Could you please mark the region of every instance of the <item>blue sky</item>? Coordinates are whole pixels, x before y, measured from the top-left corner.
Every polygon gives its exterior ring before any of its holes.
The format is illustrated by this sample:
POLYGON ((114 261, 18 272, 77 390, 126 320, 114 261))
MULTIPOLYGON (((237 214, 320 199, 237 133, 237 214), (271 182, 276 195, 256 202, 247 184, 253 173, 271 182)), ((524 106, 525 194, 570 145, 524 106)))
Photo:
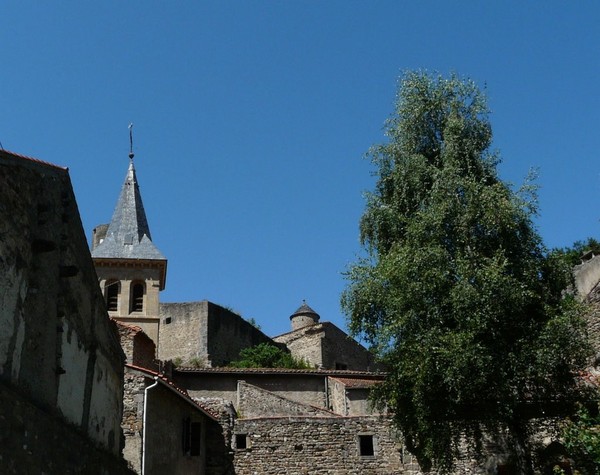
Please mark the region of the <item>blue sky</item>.
POLYGON ((87 237, 95 225, 109 221, 128 165, 128 123, 133 122, 137 172, 155 245, 169 258, 167 286, 160 299, 171 302, 209 299, 255 319, 269 335, 289 331, 289 316, 305 299, 324 319, 345 327, 338 300, 345 283, 342 272, 360 251, 357 223, 364 207, 363 192, 373 187, 372 167, 363 157, 370 146, 384 140, 382 126, 392 112, 398 76, 407 68, 468 75, 488 91, 495 146, 502 156, 501 177, 519 185, 531 167, 539 169, 540 215, 535 222, 548 247, 564 246, 589 236, 600 238, 600 172, 598 167, 600 115, 600 6, 597 2, 371 1, 56 1, 4 0, 0 5, 0 111, 0 141, 5 149, 69 167, 87 237))

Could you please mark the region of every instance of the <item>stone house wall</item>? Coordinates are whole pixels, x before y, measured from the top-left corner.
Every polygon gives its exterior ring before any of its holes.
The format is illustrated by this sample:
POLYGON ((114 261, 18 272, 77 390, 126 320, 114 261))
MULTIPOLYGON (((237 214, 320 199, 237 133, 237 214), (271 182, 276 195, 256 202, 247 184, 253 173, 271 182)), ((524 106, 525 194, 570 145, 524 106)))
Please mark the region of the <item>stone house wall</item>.
POLYGON ((146 411, 146 449, 145 474, 150 475, 161 475, 167 473, 175 475, 204 475, 223 474, 227 464, 227 453, 223 431, 217 417, 210 417, 185 395, 163 378, 159 378, 158 385, 151 387, 157 380, 134 368, 126 367, 123 424, 125 440, 124 458, 129 461, 137 473, 141 473, 143 452, 144 422, 144 407, 146 411), (184 424, 201 423, 200 452, 197 456, 184 452, 184 424), (148 398, 144 406, 146 393, 148 398))
POLYGON ((126 362, 132 365, 156 371, 158 370, 158 362, 155 358, 156 351, 156 347, 154 343, 146 333, 139 327, 125 324, 117 321, 117 324, 121 345, 126 357, 126 362))
POLYGON ((135 475, 127 466, 126 461, 94 443, 80 427, 66 422, 64 418, 50 411, 42 409, 20 393, 7 385, 0 383, 0 472, 4 475, 45 474, 78 475, 135 475))
POLYGON ((185 363, 196 358, 207 366, 215 367, 224 366, 237 359, 242 349, 266 342, 273 342, 270 338, 237 314, 208 301, 184 303, 161 303, 160 308, 161 320, 160 329, 159 358, 163 360, 172 360, 179 358, 185 363))
POLYGON ((380 368, 375 364, 372 354, 361 345, 332 323, 324 322, 303 327, 297 330, 274 337, 274 341, 286 345, 294 358, 301 359, 318 368, 363 371, 374 371, 380 368))
MULTIPOLYGON (((119 344, 115 325, 109 320, 90 255, 67 170, 35 160, 0 151, 0 273, 0 383, 11 387, 23 398, 22 403, 30 402, 39 409, 77 428, 94 442, 119 458, 122 440, 120 421, 122 408, 123 372, 124 356, 119 344)), ((54 452, 46 449, 43 453, 48 462, 52 461, 54 452)), ((43 440, 53 437, 51 432, 43 440)))
POLYGON ((276 475, 284 473, 288 475, 310 474, 351 475, 361 475, 402 473, 419 473, 418 468, 409 454, 404 451, 388 421, 374 417, 338 418, 317 417, 295 418, 238 419, 235 428, 235 443, 245 438, 247 449, 241 449, 236 446, 234 463, 237 475, 255 474, 276 475), (374 455, 360 456, 360 436, 372 437, 374 455))
POLYGON ((237 410, 240 417, 247 418, 253 418, 262 417, 266 415, 270 417, 279 417, 286 416, 295 417, 310 416, 335 417, 336 415, 331 412, 321 408, 293 401, 247 383, 244 381, 238 381, 237 410))
POLYGON ((313 373, 268 371, 264 373, 249 371, 225 371, 213 370, 199 371, 175 369, 173 373, 173 377, 178 386, 186 389, 191 396, 199 398, 208 397, 223 398, 237 404, 238 381, 243 380, 247 383, 293 401, 322 408, 327 408, 326 381, 327 376, 313 373))

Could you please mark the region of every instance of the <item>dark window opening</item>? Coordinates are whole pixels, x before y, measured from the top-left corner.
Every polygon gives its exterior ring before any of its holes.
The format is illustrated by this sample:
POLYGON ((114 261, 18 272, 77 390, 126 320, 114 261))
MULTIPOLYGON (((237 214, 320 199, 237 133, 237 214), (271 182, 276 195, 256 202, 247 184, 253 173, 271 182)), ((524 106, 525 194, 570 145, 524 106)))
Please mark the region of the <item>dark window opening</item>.
POLYGON ((360 456, 374 456, 374 450, 373 435, 359 435, 359 450, 360 456))
POLYGON ((120 284, 119 281, 112 280, 105 283, 105 297, 108 311, 118 311, 118 301, 120 284))
POLYGON ((245 434, 237 434, 235 435, 236 449, 242 450, 240 449, 246 449, 248 448, 247 439, 247 435, 245 434))
POLYGON ((194 422, 191 424, 190 445, 191 445, 190 454, 192 456, 199 456, 201 452, 201 432, 202 424, 199 422, 194 422))
POLYGON ((165 317, 164 323, 166 324, 170 324, 172 321, 172 317, 167 317, 166 319, 165 317))
POLYGON ((202 422, 192 422, 189 417, 183 420, 182 442, 182 446, 184 454, 190 456, 199 456, 201 453, 201 440, 202 422))
POLYGON ((139 312, 143 311, 144 289, 144 284, 137 282, 132 285, 131 302, 131 312, 139 312))
POLYGON ((336 361, 335 369, 338 370, 347 370, 348 368, 347 364, 341 363, 337 363, 336 361))

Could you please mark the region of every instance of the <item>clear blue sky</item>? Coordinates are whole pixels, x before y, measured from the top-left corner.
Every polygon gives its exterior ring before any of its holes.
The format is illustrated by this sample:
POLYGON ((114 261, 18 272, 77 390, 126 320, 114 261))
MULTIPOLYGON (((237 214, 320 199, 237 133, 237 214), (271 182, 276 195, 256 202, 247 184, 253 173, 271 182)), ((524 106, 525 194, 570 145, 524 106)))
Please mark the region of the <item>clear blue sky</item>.
POLYGON ((502 153, 501 177, 519 185, 531 167, 539 167, 541 213, 536 222, 548 247, 564 246, 589 236, 600 238, 600 175, 598 166, 600 115, 600 6, 599 2, 373 1, 56 1, 4 0, 0 5, 0 141, 5 149, 69 167, 87 237, 95 225, 109 221, 128 165, 128 123, 134 123, 137 172, 155 245, 169 258, 167 288, 160 297, 167 302, 209 299, 255 319, 271 335, 289 331, 289 316, 305 299, 323 318, 345 327, 338 300, 345 285, 342 273, 359 252, 358 221, 364 206, 362 193, 372 187, 371 166, 362 156, 372 144, 383 141, 382 125, 392 111, 397 79, 403 70, 421 68, 446 74, 453 71, 487 86, 494 130, 494 147, 502 153))

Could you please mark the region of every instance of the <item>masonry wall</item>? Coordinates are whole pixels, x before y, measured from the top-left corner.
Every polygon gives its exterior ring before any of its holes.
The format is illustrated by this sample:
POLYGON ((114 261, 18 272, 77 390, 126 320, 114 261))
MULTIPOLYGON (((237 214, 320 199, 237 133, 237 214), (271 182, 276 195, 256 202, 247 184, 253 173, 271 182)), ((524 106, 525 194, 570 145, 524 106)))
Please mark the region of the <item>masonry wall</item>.
POLYGON ((265 342, 271 342, 272 340, 240 316, 220 306, 207 301, 184 303, 161 303, 160 308, 161 318, 159 352, 159 358, 164 360, 180 358, 184 365, 192 360, 197 359, 205 365, 214 367, 224 366, 237 359, 241 350, 265 342))
POLYGON ((398 473, 404 470, 418 470, 410 455, 404 452, 388 422, 382 419, 362 417, 364 418, 284 418, 238 419, 235 428, 235 434, 246 435, 248 448, 235 450, 235 467, 237 475, 260 473, 278 475, 284 473, 288 475, 304 474, 355 475, 387 474, 398 473), (359 456, 359 435, 373 435, 375 456, 359 456))
POLYGON ((244 372, 236 373, 223 372, 219 373, 184 371, 173 371, 173 377, 178 386, 186 389, 192 397, 216 397, 229 400, 237 405, 237 397, 238 381, 243 380, 252 385, 264 389, 282 397, 301 403, 323 408, 327 408, 327 401, 325 387, 325 380, 327 376, 314 375, 298 373, 294 374, 265 374, 244 372))
POLYGON ((127 325, 117 322, 121 346, 125 354, 127 363, 154 371, 158 371, 158 363, 156 359, 156 347, 153 341, 139 327, 127 325))
POLYGON ((329 322, 325 322, 312 325, 275 337, 274 341, 285 344, 295 358, 305 360, 317 368, 330 369, 344 369, 358 371, 374 371, 380 369, 375 363, 371 353, 335 325, 329 322))
POLYGON ((78 474, 95 475, 134 475, 124 460, 118 456, 99 447, 90 440, 81 428, 65 422, 64 418, 41 409, 12 388, 0 382, 0 473, 5 475, 40 474, 74 475, 78 474))
POLYGON ((333 417, 337 416, 330 411, 307 404, 296 402, 260 388, 249 384, 241 380, 238 384, 237 410, 239 415, 244 418, 271 417, 277 417, 288 416, 292 417, 309 416, 333 417))
MULTIPOLYGON (((15 389, 23 400, 79 429, 95 443, 116 455, 120 454, 122 440, 120 425, 122 402, 123 355, 114 324, 109 321, 87 244, 67 170, 0 151, 0 275, 0 382, 15 389)), ((52 461, 54 451, 45 449, 41 454, 33 454, 52 461)))
POLYGON ((136 473, 141 473, 142 455, 143 417, 145 380, 146 378, 130 370, 126 370, 124 378, 124 406, 123 411, 122 426, 124 437, 124 442, 123 457, 129 462, 136 473))

